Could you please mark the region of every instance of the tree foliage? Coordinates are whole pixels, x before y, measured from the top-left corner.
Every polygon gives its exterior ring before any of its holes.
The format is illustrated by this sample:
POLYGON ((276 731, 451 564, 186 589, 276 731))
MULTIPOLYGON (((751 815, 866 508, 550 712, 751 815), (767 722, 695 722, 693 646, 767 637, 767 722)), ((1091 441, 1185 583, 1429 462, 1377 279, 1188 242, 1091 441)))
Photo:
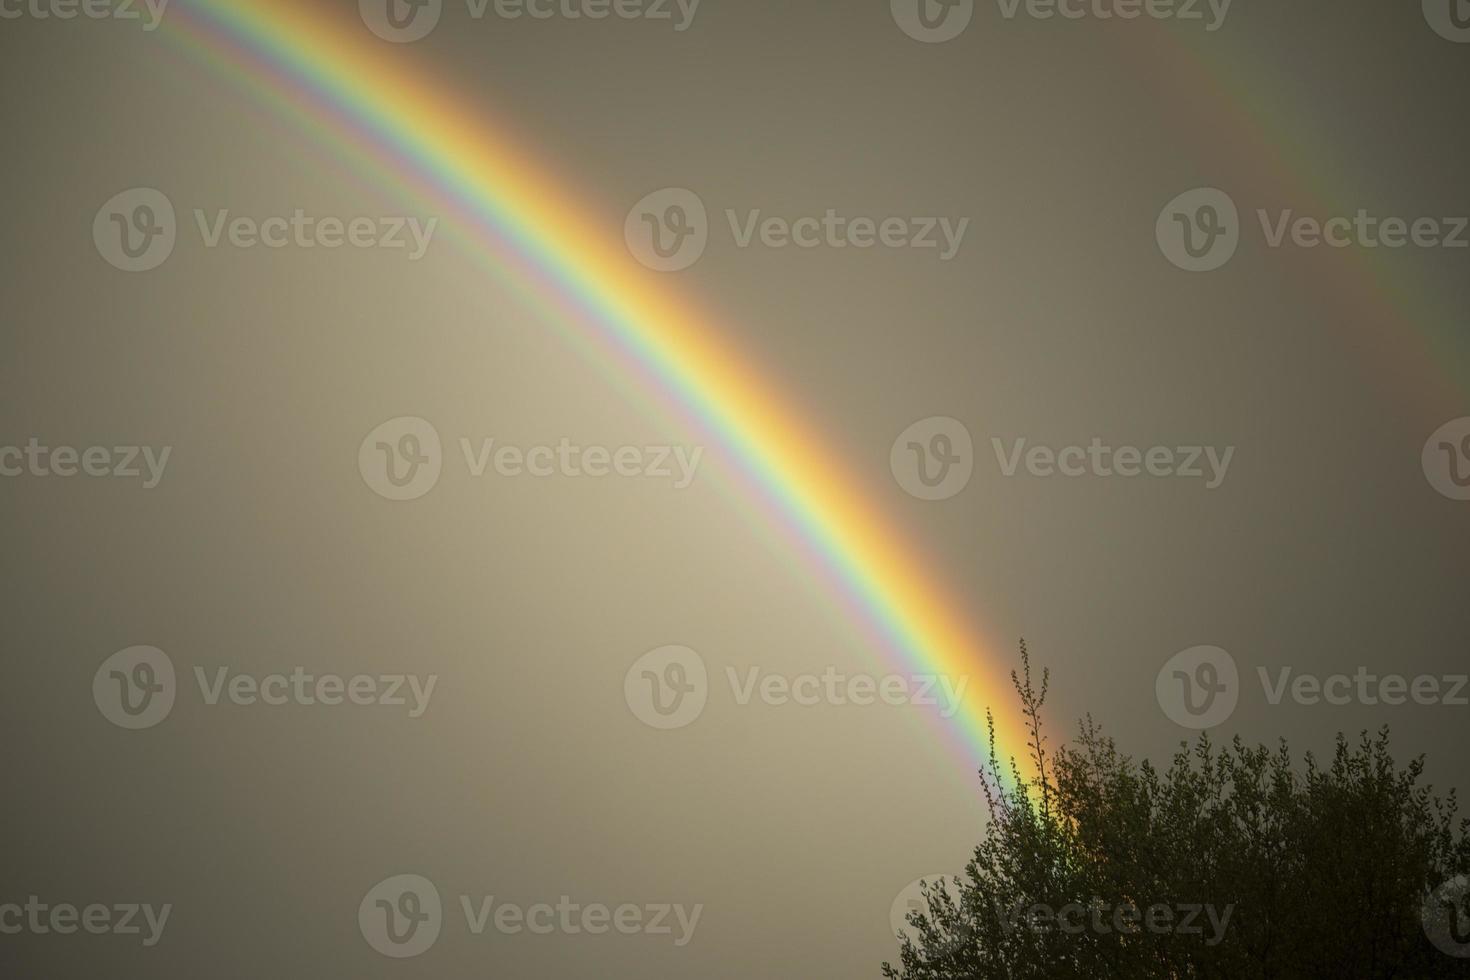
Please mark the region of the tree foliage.
POLYGON ((1438 913, 1439 944, 1470 943, 1470 914, 1462 876, 1470 872, 1469 820, 1457 822, 1455 793, 1443 798, 1422 782, 1423 758, 1400 768, 1391 756, 1387 730, 1351 741, 1341 735, 1325 765, 1308 754, 1297 767, 1287 746, 1218 745, 1207 736, 1182 746, 1164 771, 1125 756, 1089 717, 1072 743, 1051 751, 1041 721, 1050 672, 1035 683, 1024 642, 1021 673, 1011 672, 1028 727, 1028 775, 1011 759, 1004 769, 996 753, 992 718, 990 759, 980 774, 990 818, 965 875, 925 888, 926 909, 910 915, 912 937, 902 936, 900 967, 883 964, 883 975, 894 980, 1149 978, 1356 980, 1470 977, 1470 958, 1458 958, 1431 942, 1425 919, 1438 913))

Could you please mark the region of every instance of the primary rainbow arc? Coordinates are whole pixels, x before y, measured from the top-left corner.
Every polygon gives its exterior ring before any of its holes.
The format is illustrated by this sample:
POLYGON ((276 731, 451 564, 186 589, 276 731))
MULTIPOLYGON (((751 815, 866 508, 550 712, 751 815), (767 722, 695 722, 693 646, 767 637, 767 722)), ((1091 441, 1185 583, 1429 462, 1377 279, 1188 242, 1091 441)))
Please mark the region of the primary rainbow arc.
MULTIPOLYGON (((762 509, 830 585, 837 600, 873 635, 873 645, 903 671, 987 680, 1008 677, 959 603, 936 578, 927 564, 794 408, 716 328, 632 259, 606 229, 589 224, 570 189, 545 180, 543 167, 519 149, 509 134, 414 73, 412 59, 355 24, 355 30, 302 3, 279 0, 177 0, 164 29, 216 71, 234 77, 275 107, 310 124, 351 159, 393 179, 395 189, 433 200, 467 243, 513 274, 513 284, 542 310, 589 333, 599 353, 709 436, 722 449, 742 491, 764 503, 762 509)), ((972 685, 964 706, 943 727, 966 763, 974 766, 990 751, 985 702, 993 701, 999 745, 1019 746, 1025 738, 1006 712, 1009 692, 996 685, 972 685)))

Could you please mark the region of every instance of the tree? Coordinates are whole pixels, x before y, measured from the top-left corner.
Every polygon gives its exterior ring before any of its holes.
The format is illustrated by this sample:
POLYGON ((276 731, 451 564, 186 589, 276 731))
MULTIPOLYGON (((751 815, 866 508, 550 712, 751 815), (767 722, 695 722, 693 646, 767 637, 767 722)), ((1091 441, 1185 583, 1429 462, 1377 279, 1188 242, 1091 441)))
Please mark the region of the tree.
POLYGON ((1352 742, 1339 734, 1331 762, 1323 766, 1309 753, 1297 768, 1284 740, 1274 750, 1236 740, 1221 748, 1207 736, 1181 746, 1166 771, 1124 756, 1090 717, 1080 724, 1075 742, 1051 753, 1041 720, 1050 671, 1035 685, 1028 651, 1021 643, 1022 672, 1011 676, 1027 722, 1029 775, 1011 758, 1003 773, 990 720, 990 757, 980 775, 990 819, 964 876, 925 885, 925 909, 909 915, 914 937, 901 936, 901 967, 883 963, 883 975, 892 980, 1161 978, 1403 980, 1470 976, 1470 915, 1465 876, 1470 873, 1470 819, 1457 822, 1457 796, 1440 797, 1422 781, 1423 757, 1400 769, 1390 754, 1387 730, 1352 742))

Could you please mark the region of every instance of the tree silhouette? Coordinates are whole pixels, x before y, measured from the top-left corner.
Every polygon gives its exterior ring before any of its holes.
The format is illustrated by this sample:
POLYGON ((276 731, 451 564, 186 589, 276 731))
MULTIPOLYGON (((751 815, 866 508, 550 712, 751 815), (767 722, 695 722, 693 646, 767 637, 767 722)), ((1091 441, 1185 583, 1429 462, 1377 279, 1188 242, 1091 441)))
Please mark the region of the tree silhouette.
POLYGON ((894 980, 1159 978, 1409 980, 1470 976, 1469 821, 1456 822, 1457 800, 1421 785, 1422 757, 1400 769, 1390 754, 1387 730, 1352 743, 1340 734, 1330 764, 1322 765, 1308 753, 1298 769, 1284 741, 1275 749, 1246 746, 1238 737, 1225 748, 1205 736, 1182 746, 1165 771, 1124 756, 1089 716, 1073 743, 1049 752, 1041 714, 1050 680, 1049 670, 1034 684, 1029 653, 1021 643, 1022 672, 1011 674, 1027 722, 1030 774, 1024 776, 1013 758, 1003 771, 990 722, 991 757, 980 774, 990 820, 964 876, 924 886, 924 909, 908 916, 914 937, 901 936, 901 967, 883 963, 883 975, 894 980))

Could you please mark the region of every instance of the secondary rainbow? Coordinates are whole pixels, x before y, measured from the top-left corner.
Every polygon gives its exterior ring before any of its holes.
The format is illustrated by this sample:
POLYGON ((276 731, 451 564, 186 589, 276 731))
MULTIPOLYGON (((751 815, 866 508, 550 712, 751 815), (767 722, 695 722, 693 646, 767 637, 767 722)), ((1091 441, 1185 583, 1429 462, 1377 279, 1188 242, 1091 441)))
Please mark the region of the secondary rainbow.
MULTIPOLYGON (((591 225, 566 183, 546 178, 551 168, 523 151, 507 129, 416 73, 413 56, 374 37, 356 20, 345 23, 299 0, 174 0, 164 30, 216 72, 225 73, 341 150, 347 160, 391 181, 395 190, 431 203, 457 237, 480 253, 503 280, 621 377, 621 390, 651 400, 720 448, 743 502, 759 501, 763 512, 830 585, 832 594, 879 650, 904 672, 966 676, 981 682, 1008 677, 964 607, 936 578, 922 557, 804 420, 793 400, 772 389, 753 363, 664 279, 637 266, 608 228, 591 225)), ((943 725, 967 766, 976 765, 989 749, 985 708, 994 708, 1000 748, 1013 752, 1025 740, 1009 711, 1011 695, 1003 684, 972 682, 965 706, 943 725)))

